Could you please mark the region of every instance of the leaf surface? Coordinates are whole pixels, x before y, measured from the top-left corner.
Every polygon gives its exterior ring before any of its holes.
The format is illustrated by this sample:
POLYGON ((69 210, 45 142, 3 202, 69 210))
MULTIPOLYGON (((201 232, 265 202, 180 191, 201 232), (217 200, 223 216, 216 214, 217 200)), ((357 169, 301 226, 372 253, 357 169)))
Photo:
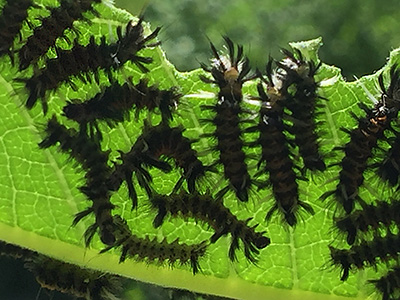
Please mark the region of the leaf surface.
MULTIPOLYGON (((261 252, 257 266, 248 263, 242 252, 238 253, 238 262, 232 263, 227 256, 230 238, 225 237, 209 247, 206 257, 200 261, 203 273, 193 276, 188 267, 155 266, 129 260, 119 265, 119 251, 98 255, 103 246, 96 234, 90 249, 85 249, 82 236, 86 228, 95 220, 90 216, 75 227, 71 227, 73 215, 91 205, 77 189, 83 182, 83 172, 54 147, 44 151, 38 148, 46 122, 54 113, 59 117, 67 99, 88 99, 101 90, 96 84, 84 84, 78 80, 73 81, 80 88, 76 91, 66 84, 45 97, 49 104, 49 113, 44 117, 40 103, 28 111, 24 106, 28 95, 22 84, 12 79, 32 76, 32 69, 20 74, 7 57, 0 59, 0 169, 0 239, 12 243, 35 250, 47 255, 83 266, 102 270, 153 283, 242 299, 326 299, 340 299, 344 296, 364 299, 374 291, 365 280, 375 276, 371 271, 354 274, 344 283, 340 282, 339 270, 330 266, 328 244, 333 243, 342 247, 346 244, 333 229, 332 219, 335 207, 329 198, 324 203, 320 199, 321 194, 336 187, 338 168, 330 168, 322 174, 308 174, 309 182, 300 181, 301 199, 311 204, 316 212, 314 216, 304 213, 295 229, 286 227, 276 213, 268 223, 263 219, 274 202, 271 191, 252 191, 249 204, 238 203, 232 194, 223 201, 239 219, 253 218, 249 225, 258 224, 257 231, 266 231, 272 242, 261 252)), ((349 115, 350 110, 361 115, 357 102, 371 103, 363 88, 378 96, 377 77, 379 73, 388 71, 388 66, 374 74, 349 83, 341 77, 339 69, 323 64, 317 76, 322 83, 320 91, 328 100, 321 116, 322 148, 330 164, 342 158, 342 152, 331 152, 333 146, 343 145, 349 140, 339 127, 353 128, 357 122, 349 115)), ((216 88, 199 80, 199 75, 205 73, 200 69, 181 74, 167 60, 160 47, 143 51, 154 59, 149 73, 144 75, 132 64, 126 64, 118 74, 118 80, 122 82, 132 75, 134 83, 144 76, 164 89, 178 85, 185 97, 176 114, 173 125, 181 124, 186 128, 185 136, 197 139, 201 133, 212 132, 213 126, 201 123, 199 119, 210 117, 210 113, 201 109, 202 104, 214 105, 216 88)), ((171 219, 158 229, 151 227, 155 213, 151 211, 144 192, 139 190, 139 205, 137 210, 132 211, 127 189, 125 184, 111 199, 117 207, 114 213, 124 217, 135 235, 157 237, 160 241, 165 237, 171 242, 177 238, 182 242, 195 243, 208 239, 212 234, 212 230, 194 220, 171 219)), ((130 19, 137 20, 124 11, 101 4, 96 7, 102 18, 91 17, 91 23, 77 22, 80 43, 86 44, 92 34, 98 42, 103 34, 110 42, 116 40, 116 26, 125 26, 130 19)), ((101 125, 104 138, 102 149, 111 149, 111 160, 118 158, 117 150, 128 151, 140 133, 146 113, 142 113, 136 121, 133 113, 131 120, 112 128, 101 125)), ((167 175, 153 171, 157 191, 169 194, 180 175, 178 171, 167 175)), ((317 60, 321 39, 290 44, 308 57, 317 60)), ((216 159, 216 155, 207 151, 216 141, 204 138, 195 144, 198 151, 204 153, 201 160, 208 165, 216 159)), ((215 190, 225 186, 220 174, 207 176, 203 188, 215 190)), ((387 196, 372 174, 367 174, 368 184, 380 195, 387 196)), ((35 25, 34 17, 46 14, 46 8, 32 8, 29 15, 35 25)), ((253 96, 256 92, 256 81, 245 84, 244 93, 253 96)), ((371 201, 376 197, 363 187, 361 192, 364 199, 371 201)), ((394 50, 388 65, 398 60, 398 50, 394 50)), ((24 24, 22 35, 25 39, 32 31, 24 24)), ((61 117, 57 118, 66 125, 77 128, 75 124, 61 117)), ((109 85, 106 74, 101 74, 101 85, 109 85)), ((161 118, 153 115, 152 121, 155 125, 161 118)), ((69 47, 65 42, 60 41, 59 47, 69 47)), ((75 39, 74 32, 68 32, 70 39, 75 39)), ((259 153, 260 149, 248 149, 249 152, 259 153)), ((246 139, 252 140, 257 137, 249 135, 246 139)), ((16 41, 16 48, 22 45, 16 41)), ((48 55, 55 55, 52 49, 48 55)))

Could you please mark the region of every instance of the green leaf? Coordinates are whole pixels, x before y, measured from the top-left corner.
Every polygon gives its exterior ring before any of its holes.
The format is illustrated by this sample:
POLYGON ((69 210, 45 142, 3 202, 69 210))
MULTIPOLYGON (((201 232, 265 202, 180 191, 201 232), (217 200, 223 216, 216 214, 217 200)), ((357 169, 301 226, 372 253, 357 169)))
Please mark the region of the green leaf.
MULTIPOLYGON (((230 239, 225 237, 209 247, 206 257, 200 261, 203 273, 193 276, 188 268, 149 265, 129 260, 119 265, 119 251, 99 255, 99 251, 104 247, 96 235, 90 249, 85 249, 82 236, 84 231, 95 220, 91 216, 71 229, 72 216, 90 205, 77 188, 83 183, 83 172, 54 147, 47 150, 40 150, 37 145, 43 137, 44 124, 54 114, 59 116, 66 99, 93 97, 100 89, 96 84, 85 85, 78 80, 73 81, 80 88, 75 92, 66 84, 48 96, 49 112, 44 117, 40 104, 28 111, 24 106, 28 95, 24 87, 12 79, 30 77, 32 69, 20 74, 6 56, 0 60, 0 166, 0 183, 2 192, 0 196, 0 239, 75 264, 165 286, 182 288, 199 292, 244 299, 340 299, 344 296, 364 299, 375 291, 365 280, 378 276, 370 270, 353 274, 345 283, 339 282, 340 271, 330 266, 328 244, 332 243, 344 247, 345 243, 332 228, 333 206, 329 200, 322 202, 319 198, 323 192, 333 189, 338 181, 331 179, 338 175, 338 167, 331 168, 322 174, 309 174, 309 182, 300 182, 302 200, 312 204, 316 213, 313 217, 305 213, 295 229, 285 227, 277 213, 268 224, 264 219, 274 201, 271 191, 252 192, 249 204, 238 203, 232 195, 223 201, 239 219, 253 218, 249 225, 259 224, 257 230, 267 232, 272 244, 261 251, 258 266, 250 264, 240 252, 238 262, 232 264, 227 255, 230 239)), ((208 113, 201 110, 200 105, 216 103, 211 93, 216 93, 216 88, 200 81, 199 75, 205 73, 200 69, 185 73, 178 72, 167 60, 160 47, 143 51, 154 59, 150 73, 144 75, 132 64, 126 64, 118 74, 118 80, 122 82, 131 75, 136 83, 143 76, 165 88, 177 85, 186 96, 174 121, 174 125, 181 124, 186 128, 185 136, 195 138, 205 132, 212 132, 212 126, 200 124, 199 118, 207 118, 208 113)), ((349 83, 341 77, 339 69, 323 64, 317 78, 324 84, 320 89, 323 96, 329 99, 321 117, 323 124, 322 148, 325 153, 330 153, 333 146, 343 145, 348 139, 339 127, 352 128, 357 122, 349 115, 350 110, 360 115, 358 101, 370 103, 362 86, 378 96, 377 79, 379 72, 388 72, 388 66, 374 74, 349 83)), ((149 236, 172 241, 179 237, 181 242, 196 243, 208 239, 213 232, 204 225, 191 220, 174 219, 167 222, 159 229, 152 228, 153 213, 142 190, 138 208, 132 212, 126 186, 112 196, 112 201, 117 207, 114 213, 126 219, 133 232, 140 236, 149 236)), ((101 14, 101 18, 90 16, 92 23, 77 22, 80 43, 87 43, 91 34, 99 41, 102 34, 110 41, 116 40, 116 26, 125 26, 132 17, 127 12, 101 4, 96 7, 101 14)), ((111 149, 111 160, 118 156, 117 150, 128 151, 140 133, 146 114, 142 113, 138 119, 123 123, 112 129, 102 125, 104 134, 103 149, 111 149)), ((307 57, 317 60, 321 39, 292 43, 291 47, 297 48, 307 57)), ((158 192, 169 193, 180 175, 176 172, 168 176, 154 171, 158 192)), ((219 175, 210 175, 204 183, 205 188, 218 189, 224 185, 219 175)), ((28 16, 35 26, 39 25, 35 17, 48 14, 45 8, 32 8, 28 16)), ((206 152, 215 141, 203 139, 195 145, 198 151, 206 152)), ((254 95, 256 82, 249 82, 244 89, 245 94, 254 95)), ((368 173, 366 182, 373 188, 379 189, 373 174, 368 173)), ((363 187, 361 193, 363 198, 369 201, 376 197, 363 187)), ((206 153, 201 159, 206 163, 213 162, 216 154, 206 153)), ((341 158, 342 153, 334 153, 327 158, 328 164, 341 158)), ((25 23, 22 34, 23 40, 32 33, 25 23)), ((399 59, 398 50, 394 50, 388 65, 399 59)), ((58 117, 65 125, 77 128, 75 124, 62 117, 58 117)), ((109 85, 106 75, 101 74, 101 85, 109 85)), ((47 5, 56 5, 56 1, 42 1, 47 5)), ((58 45, 63 48, 69 45, 61 40, 58 45)), ((160 116, 154 116, 152 122, 156 125, 160 116)), ((72 31, 67 34, 72 41, 75 36, 72 31)), ((381 196, 387 196, 387 192, 382 191, 381 196)), ((16 41, 16 48, 22 45, 16 41)))

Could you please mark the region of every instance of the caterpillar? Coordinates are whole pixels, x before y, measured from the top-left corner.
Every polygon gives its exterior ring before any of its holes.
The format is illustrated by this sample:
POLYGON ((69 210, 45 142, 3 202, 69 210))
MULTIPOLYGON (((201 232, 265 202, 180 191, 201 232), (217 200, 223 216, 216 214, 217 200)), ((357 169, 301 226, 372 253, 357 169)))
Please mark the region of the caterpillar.
POLYGON ((10 57, 12 64, 14 64, 14 52, 13 47, 14 41, 17 36, 20 32, 23 22, 27 21, 28 13, 28 9, 31 7, 37 7, 33 2, 33 0, 6 0, 6 2, 2 9, 2 13, 0 17, 0 57, 6 54, 10 57))
POLYGON ((19 259, 30 260, 40 254, 37 253, 37 252, 24 248, 21 247, 4 241, 0 241, 0 255, 5 256, 11 257, 15 259, 19 259))
POLYGON ((181 94, 177 92, 177 88, 174 87, 167 90, 160 90, 157 86, 149 84, 147 79, 141 79, 138 84, 134 85, 130 82, 127 82, 122 85, 116 82, 99 93, 89 100, 82 102, 78 100, 68 101, 67 105, 63 107, 63 112, 66 117, 79 123, 82 131, 87 132, 89 127, 90 135, 93 136, 95 129, 98 134, 100 133, 97 123, 100 119, 104 121, 112 128, 118 122, 122 122, 129 117, 131 109, 136 108, 136 113, 145 108, 151 112, 158 108, 161 113, 162 120, 166 122, 172 119, 172 110, 177 107, 181 94))
POLYGON ((148 44, 148 42, 156 37, 161 27, 159 27, 146 37, 143 36, 142 17, 134 26, 132 20, 127 24, 124 36, 121 27, 117 27, 118 42, 107 45, 103 35, 100 45, 96 44, 94 36, 90 37, 89 45, 83 46, 78 44, 76 39, 71 50, 62 50, 56 47, 57 58, 47 59, 44 67, 35 72, 31 78, 19 78, 15 79, 25 83, 25 87, 29 92, 29 96, 25 106, 30 109, 34 106, 38 99, 42 101, 43 112, 46 113, 48 109, 47 103, 44 98, 47 91, 54 90, 58 88, 62 83, 70 83, 75 90, 78 88, 72 83, 72 77, 77 77, 85 83, 91 81, 90 74, 94 74, 96 82, 99 83, 99 70, 102 69, 107 73, 110 81, 112 81, 112 69, 118 69, 129 60, 137 65, 141 71, 146 72, 149 70, 144 65, 152 62, 152 57, 144 57, 137 54, 141 49, 158 45, 159 43, 148 44))
POLYGON ((369 283, 373 284, 378 291, 382 294, 382 300, 392 300, 399 299, 400 295, 400 268, 399 266, 395 266, 388 271, 387 274, 378 279, 374 280, 369 280, 369 283))
POLYGON ((400 176, 400 134, 396 132, 396 136, 392 139, 391 146, 387 153, 382 161, 372 166, 378 167, 377 173, 383 181, 386 181, 391 187, 398 185, 400 176))
POLYGON ((337 249, 329 245, 333 265, 339 265, 342 269, 341 281, 344 281, 348 278, 350 270, 355 268, 362 269, 367 266, 375 266, 379 262, 383 263, 395 259, 397 259, 400 253, 400 236, 389 233, 384 237, 377 236, 371 241, 363 241, 358 245, 353 245, 349 250, 337 249))
POLYGON ((137 260, 142 261, 153 262, 157 261, 159 265, 166 262, 172 267, 179 261, 181 265, 190 264, 193 274, 197 274, 200 270, 199 259, 206 254, 207 243, 203 242, 199 244, 190 245, 181 243, 178 242, 178 239, 169 244, 165 238, 162 242, 158 242, 156 238, 152 240, 147 236, 143 238, 138 237, 132 234, 125 220, 116 214, 114 217, 116 243, 100 251, 100 253, 106 252, 113 248, 122 247, 120 263, 125 261, 127 257, 136 257, 137 260))
POLYGON ((112 169, 107 165, 109 152, 102 151, 99 144, 86 135, 77 133, 75 130, 67 128, 59 123, 54 115, 48 122, 45 131, 47 135, 39 145, 42 150, 58 143, 61 151, 69 154, 71 158, 76 160, 86 172, 86 185, 79 188, 92 202, 92 206, 76 215, 72 225, 75 225, 83 218, 93 212, 96 217, 95 223, 88 228, 85 233, 85 241, 88 246, 96 231, 100 229, 100 237, 103 243, 109 245, 114 243, 115 238, 112 232, 112 217, 111 212, 114 206, 110 201, 111 195, 107 185, 108 180, 111 175, 112 169))
POLYGON ((294 142, 299 148, 299 153, 303 160, 304 168, 314 171, 318 170, 322 171, 326 169, 319 147, 315 118, 317 114, 315 109, 320 106, 317 102, 317 98, 326 99, 317 94, 318 85, 314 77, 321 65, 321 61, 317 66, 313 61, 305 61, 300 51, 296 49, 297 59, 293 53, 286 49, 281 50, 286 56, 286 58, 277 63, 278 68, 277 73, 277 78, 282 84, 281 93, 286 95, 284 105, 291 113, 291 118, 293 125, 289 128, 289 132, 294 135, 294 142), (290 91, 293 86, 295 91, 290 91))
POLYGON ((382 101, 384 101, 387 103, 388 107, 392 107, 398 110, 400 109, 400 71, 397 64, 394 64, 390 69, 390 83, 388 87, 386 88, 383 81, 383 73, 382 73, 378 76, 378 80, 379 86, 382 92, 381 99, 382 97, 382 101))
MULTIPOLYGON (((395 186, 399 183, 400 171, 400 158, 399 154, 400 148, 400 136, 398 132, 395 132, 395 137, 391 139, 391 146, 387 153, 382 161, 372 166, 374 167, 378 167, 378 174, 384 181, 388 182, 390 186, 395 186)), ((400 74, 397 65, 393 65, 390 70, 390 83, 388 88, 386 89, 383 82, 383 74, 381 73, 378 78, 379 85, 382 91, 381 101, 385 101, 389 107, 393 107, 394 110, 398 111, 400 108, 400 74)))
POLYGON ((19 64, 19 70, 21 71, 25 69, 30 65, 37 62, 40 57, 47 53, 50 48, 55 46, 57 38, 62 37, 66 39, 64 32, 66 29, 73 28, 73 24, 75 20, 83 19, 83 20, 88 21, 83 14, 88 11, 93 12, 97 17, 98 15, 92 6, 95 3, 101 3, 101 0, 62 0, 59 7, 50 8, 50 16, 41 19, 41 25, 35 28, 32 35, 27 40, 25 44, 18 50, 19 64))
POLYGON ((51 290, 55 290, 64 293, 70 294, 77 297, 89 300, 97 299, 98 300, 116 300, 121 299, 116 296, 122 292, 122 278, 116 275, 107 274, 102 272, 87 269, 42 255, 38 255, 38 256, 29 261, 24 266, 33 273, 38 283, 44 288, 51 290))
POLYGON ((385 201, 376 200, 374 204, 364 205, 362 210, 357 210, 346 216, 334 219, 336 226, 340 232, 347 234, 347 244, 352 245, 355 241, 357 236, 361 233, 365 233, 372 229, 376 231, 382 226, 388 227, 393 224, 400 224, 400 216, 398 212, 400 211, 400 201, 396 200, 393 200, 389 203, 385 201))
POLYGON ((247 224, 251 218, 244 221, 238 220, 236 216, 231 213, 230 210, 223 205, 222 201, 217 201, 210 196, 209 192, 203 195, 199 193, 189 193, 182 191, 178 194, 162 195, 158 194, 150 197, 150 202, 153 208, 158 211, 153 223, 155 227, 161 226, 166 215, 170 213, 174 218, 180 214, 186 217, 191 217, 206 222, 216 231, 210 239, 210 243, 215 243, 221 236, 230 233, 232 237, 231 245, 229 251, 229 256, 232 261, 237 260, 235 253, 239 246, 239 240, 241 240, 244 246, 244 251, 246 258, 253 263, 256 263, 255 255, 259 255, 259 249, 263 249, 270 244, 270 239, 263 234, 266 232, 255 232, 255 226, 250 228, 247 224))
POLYGON ((158 168, 166 172, 171 171, 171 166, 166 162, 160 160, 161 155, 174 160, 177 166, 183 169, 183 175, 176 185, 175 190, 179 188, 183 179, 186 179, 189 191, 193 193, 196 189, 196 182, 204 176, 207 169, 197 157, 196 151, 192 149, 191 145, 192 141, 182 135, 184 130, 181 126, 172 128, 162 121, 159 125, 155 126, 145 123, 142 135, 137 140, 128 153, 121 153, 120 159, 123 163, 116 165, 115 170, 111 177, 109 186, 111 190, 117 190, 123 181, 127 182, 130 197, 132 200, 132 208, 137 207, 137 195, 132 182, 132 174, 135 173, 140 184, 150 196, 153 192, 148 184, 153 180, 148 172, 143 166, 150 166, 158 168))
POLYGON ((255 77, 250 75, 249 59, 243 56, 243 46, 237 45, 236 51, 232 40, 225 36, 223 36, 228 48, 229 56, 227 57, 219 55, 214 45, 210 42, 211 49, 214 55, 211 68, 201 62, 201 67, 207 72, 211 73, 213 80, 204 76, 200 76, 201 80, 206 83, 216 84, 219 88, 217 105, 212 106, 203 104, 202 108, 215 112, 214 118, 210 120, 203 120, 213 123, 216 127, 215 132, 210 134, 203 134, 204 137, 211 137, 216 138, 217 142, 215 150, 219 151, 219 159, 214 165, 219 163, 223 165, 225 178, 229 181, 229 184, 216 194, 219 199, 231 188, 241 202, 248 202, 248 192, 252 183, 245 160, 247 155, 243 152, 244 143, 241 138, 242 132, 240 125, 241 121, 240 115, 246 112, 240 105, 243 99, 242 90, 242 86, 244 82, 255 77))
POLYGON ((259 138, 251 145, 256 146, 261 145, 262 150, 262 154, 258 164, 258 169, 264 164, 263 168, 255 175, 258 176, 265 173, 269 174, 269 180, 275 200, 275 204, 266 215, 267 220, 271 218, 272 214, 276 211, 282 212, 285 222, 291 226, 295 226, 297 222, 297 213, 300 207, 301 207, 311 214, 315 213, 310 205, 304 202, 299 200, 299 192, 296 173, 295 173, 286 135, 284 134, 283 111, 286 98, 281 92, 278 87, 274 86, 274 81, 272 71, 272 59, 270 59, 266 68, 268 81, 261 76, 261 81, 257 86, 259 96, 252 98, 262 102, 259 114, 259 123, 256 125, 247 129, 247 132, 259 132, 259 138), (267 90, 266 92, 262 83, 263 82, 267 84, 267 90))
POLYGON ((128 193, 132 203, 132 209, 137 208, 137 193, 134 185, 131 179, 134 173, 140 186, 146 190, 147 194, 153 194, 149 183, 153 181, 150 173, 146 170, 145 166, 150 166, 158 168, 165 172, 170 172, 172 169, 168 163, 153 159, 149 156, 143 153, 147 147, 145 139, 145 133, 142 133, 131 148, 129 152, 125 153, 120 150, 120 157, 118 158, 122 163, 116 163, 112 173, 107 181, 107 186, 110 191, 117 191, 125 180, 128 188, 128 193))
POLYGON ((75 265, 54 259, 34 251, 2 241, 0 241, 0 255, 5 255, 17 259, 22 259, 25 263, 25 268, 32 272, 40 285, 44 288, 74 295, 74 296, 90 300, 94 299, 105 300, 118 300, 117 295, 122 292, 122 279, 120 276, 108 274, 101 272, 79 267, 75 265))
POLYGON ((205 175, 205 173, 209 168, 205 167, 197 157, 197 152, 193 150, 191 145, 193 141, 183 136, 184 128, 181 126, 175 127, 171 127, 162 121, 159 125, 152 127, 148 124, 145 125, 143 138, 147 147, 145 154, 158 161, 161 155, 174 160, 176 165, 182 169, 183 169, 183 175, 175 187, 175 189, 179 188, 182 180, 186 178, 189 192, 194 193, 196 189, 196 182, 205 175))
POLYGON ((347 214, 351 213, 354 207, 354 200, 362 201, 358 194, 358 190, 364 180, 363 174, 367 167, 367 161, 372 156, 373 152, 377 145, 377 141, 384 139, 386 130, 393 130, 391 127, 391 121, 397 117, 398 110, 392 108, 388 108, 383 101, 379 101, 375 105, 373 109, 368 108, 365 104, 358 104, 366 113, 366 117, 358 118, 353 112, 352 115, 358 122, 358 126, 351 131, 344 128, 340 129, 350 135, 350 140, 343 148, 337 147, 336 149, 344 150, 345 155, 341 162, 333 165, 340 165, 341 169, 339 176, 339 182, 335 190, 324 193, 320 198, 325 199, 331 195, 334 195, 347 214))

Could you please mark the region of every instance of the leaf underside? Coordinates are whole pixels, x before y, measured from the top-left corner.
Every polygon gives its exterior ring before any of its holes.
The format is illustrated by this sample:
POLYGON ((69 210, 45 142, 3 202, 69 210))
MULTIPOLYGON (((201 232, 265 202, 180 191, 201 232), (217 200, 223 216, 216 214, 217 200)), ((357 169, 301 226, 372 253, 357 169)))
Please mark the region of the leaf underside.
MULTIPOLYGON (((237 262, 231 262, 227 256, 230 238, 226 237, 211 245, 205 258, 200 261, 203 273, 193 276, 187 266, 173 269, 129 261, 118 265, 119 251, 98 255, 103 246, 96 234, 90 249, 84 249, 83 232, 94 220, 91 216, 71 229, 73 215, 90 205, 77 188, 83 183, 83 172, 54 147, 47 150, 40 150, 37 145, 43 137, 43 129, 48 119, 54 114, 60 115, 66 99, 88 99, 100 91, 96 84, 86 85, 76 80, 78 91, 74 91, 67 84, 47 96, 50 111, 44 117, 40 104, 28 111, 24 106, 28 94, 21 83, 12 80, 16 77, 29 77, 32 73, 32 69, 20 74, 7 56, 0 59, 0 99, 2 107, 0 111, 0 203, 0 239, 73 263, 163 285, 243 299, 277 298, 296 299, 303 297, 322 299, 331 295, 364 298, 374 296, 372 287, 365 281, 379 276, 370 270, 354 274, 344 283, 340 282, 340 270, 330 267, 328 243, 345 248, 345 241, 333 229, 332 217, 336 207, 328 201, 322 202, 319 198, 321 194, 334 188, 337 183, 338 167, 333 167, 322 173, 308 174, 309 182, 299 181, 302 199, 313 206, 316 215, 302 214, 299 224, 293 229, 283 224, 279 215, 275 214, 267 223, 264 217, 275 201, 270 190, 252 191, 249 204, 238 203, 232 192, 223 201, 238 218, 244 220, 251 217, 250 225, 258 224, 257 231, 266 231, 272 243, 261 251, 257 266, 250 264, 240 251, 237 262)), ((205 75, 201 69, 181 74, 168 62, 161 47, 143 51, 154 59, 149 73, 144 75, 132 64, 127 63, 117 77, 121 83, 131 75, 136 83, 144 77, 164 88, 178 86, 186 97, 174 117, 173 125, 181 124, 186 128, 185 137, 198 138, 200 134, 212 132, 213 127, 199 122, 200 118, 210 118, 210 112, 200 110, 203 104, 213 105, 217 99, 209 94, 217 91, 215 87, 200 81, 199 75, 205 75)), ((339 127, 353 128, 356 121, 349 115, 350 111, 360 114, 357 102, 370 103, 362 85, 374 95, 379 95, 376 76, 389 70, 386 66, 376 73, 353 82, 346 82, 340 75, 340 69, 323 64, 317 75, 319 80, 332 79, 330 83, 319 89, 320 94, 329 99, 318 118, 323 121, 321 143, 323 153, 330 153, 333 146, 345 145, 349 138, 339 127)), ((182 242, 195 243, 208 239, 214 232, 206 226, 193 220, 170 219, 157 229, 151 225, 156 212, 151 211, 144 192, 139 187, 139 207, 132 212, 127 190, 124 184, 111 198, 116 207, 115 212, 127 220, 132 232, 140 236, 157 237, 160 241, 165 237, 171 242, 177 238, 182 242)), ((91 34, 99 37, 104 34, 109 42, 116 39, 116 27, 125 25, 133 17, 124 11, 103 5, 97 5, 101 18, 92 18, 92 23, 76 22, 80 33, 79 42, 87 43, 91 34)), ((118 156, 117 150, 128 151, 139 133, 148 114, 144 113, 111 129, 100 124, 104 137, 102 149, 111 149, 111 160, 118 156)), ((377 196, 387 200, 391 193, 368 172, 365 179, 374 194, 362 186, 361 197, 371 203, 377 196)), ((169 194, 180 175, 178 171, 167 175, 153 171, 157 192, 169 194)), ((290 44, 311 57, 317 57, 321 39, 290 44)), ((205 138, 195 144, 196 151, 205 153, 200 159, 206 164, 213 162, 217 156, 206 151, 216 142, 205 138)), ((227 184, 219 174, 206 179, 203 189, 218 190, 227 184)), ((243 90, 246 95, 255 95, 257 81, 247 83, 243 90)), ((328 165, 341 159, 342 153, 336 152, 326 158, 328 165)), ((35 8, 30 11, 29 18, 42 15, 45 8, 35 8)), ((392 65, 399 58, 398 51, 394 50, 387 65, 392 65)), ((28 24, 23 25, 22 40, 31 34, 28 24)), ((109 84, 105 74, 101 74, 101 85, 109 84)), ((76 124, 60 118, 64 124, 76 128, 76 124)), ((161 118, 153 114, 152 121, 156 125, 161 118)), ((69 31, 68 36, 73 40, 75 33, 69 31)), ((51 0, 43 4, 56 5, 51 0)), ((59 47, 68 46, 61 41, 59 47)), ((260 149, 249 149, 249 153, 260 149)), ((16 49, 21 45, 16 41, 16 49)), ((248 140, 255 138, 249 134, 248 140)))

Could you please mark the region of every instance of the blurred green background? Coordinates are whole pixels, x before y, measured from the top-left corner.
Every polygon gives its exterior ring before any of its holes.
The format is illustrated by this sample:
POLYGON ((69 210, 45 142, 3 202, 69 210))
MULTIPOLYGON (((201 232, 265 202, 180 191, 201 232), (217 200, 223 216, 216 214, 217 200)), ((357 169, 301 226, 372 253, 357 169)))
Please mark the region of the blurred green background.
POLYGON ((354 75, 360 76, 371 73, 381 67, 385 62, 391 49, 400 47, 399 25, 400 21, 400 2, 395 0, 380 1, 376 0, 363 1, 359 0, 311 0, 307 1, 285 0, 255 0, 251 1, 235 0, 226 1, 210 0, 197 1, 193 0, 135 0, 115 0, 115 5, 126 9, 134 14, 144 10, 145 19, 151 23, 153 28, 163 26, 160 38, 169 60, 181 71, 191 70, 199 67, 199 61, 207 62, 210 57, 207 37, 220 48, 222 41, 221 35, 228 35, 237 43, 243 44, 253 66, 263 67, 270 54, 277 59, 281 58, 278 50, 282 47, 288 47, 289 42, 311 39, 322 36, 324 44, 320 52, 321 59, 326 63, 340 67, 347 78, 352 81, 354 75))

